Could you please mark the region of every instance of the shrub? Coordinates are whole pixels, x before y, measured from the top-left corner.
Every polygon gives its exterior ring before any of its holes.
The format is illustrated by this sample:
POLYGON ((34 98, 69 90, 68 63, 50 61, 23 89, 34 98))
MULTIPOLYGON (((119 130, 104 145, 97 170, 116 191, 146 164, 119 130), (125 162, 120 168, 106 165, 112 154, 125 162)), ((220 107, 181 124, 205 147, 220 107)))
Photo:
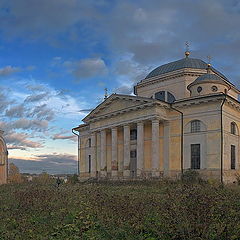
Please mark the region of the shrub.
POLYGON ((181 178, 183 182, 190 183, 196 183, 203 182, 202 178, 200 176, 199 172, 196 171, 191 169, 187 169, 189 170, 186 170, 183 174, 181 178))
POLYGON ((9 175, 8 179, 9 183, 22 183, 24 182, 24 178, 23 177, 20 173, 18 168, 15 164, 11 163, 9 165, 9 175))
POLYGON ((76 174, 73 175, 68 177, 68 178, 67 182, 71 184, 75 184, 79 182, 78 175, 76 174))

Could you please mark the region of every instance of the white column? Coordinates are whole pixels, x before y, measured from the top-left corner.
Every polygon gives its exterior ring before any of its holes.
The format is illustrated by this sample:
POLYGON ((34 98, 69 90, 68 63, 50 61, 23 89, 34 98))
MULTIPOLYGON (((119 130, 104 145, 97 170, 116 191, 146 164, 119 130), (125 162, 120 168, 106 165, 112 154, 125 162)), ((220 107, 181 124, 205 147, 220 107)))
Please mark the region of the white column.
POLYGON ((100 145, 101 151, 101 175, 102 177, 106 177, 107 175, 107 168, 106 153, 106 130, 101 130, 101 141, 100 145))
POLYGON ((97 161, 96 156, 96 133, 94 132, 92 133, 91 134, 91 177, 96 177, 96 159, 97 161))
POLYGON ((164 176, 168 176, 169 174, 169 148, 170 132, 170 125, 168 121, 164 121, 164 136, 163 145, 164 153, 163 151, 164 155, 163 164, 164 176))
POLYGON ((125 125, 124 128, 124 169, 123 176, 126 177, 130 177, 130 127, 129 125, 125 125))
POLYGON ((141 176, 143 172, 144 166, 144 123, 142 122, 138 122, 137 125, 137 176, 141 176))
POLYGON ((118 151, 117 153, 118 145, 118 131, 117 127, 115 127, 111 129, 112 141, 112 159, 111 164, 112 170, 111 168, 112 172, 112 176, 117 176, 118 174, 118 151))
POLYGON ((159 156, 159 121, 158 119, 154 119, 153 121, 152 119, 152 176, 154 177, 158 177, 160 175, 159 168, 159 161, 160 163, 159 156))

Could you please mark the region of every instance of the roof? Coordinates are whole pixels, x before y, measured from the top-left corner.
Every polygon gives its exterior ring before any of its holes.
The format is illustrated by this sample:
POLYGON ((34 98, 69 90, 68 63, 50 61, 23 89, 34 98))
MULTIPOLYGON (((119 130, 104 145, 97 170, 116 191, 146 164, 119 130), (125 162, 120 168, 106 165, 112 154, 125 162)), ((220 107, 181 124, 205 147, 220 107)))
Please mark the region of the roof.
MULTIPOLYGON (((145 79, 146 79, 157 76, 163 74, 178 70, 185 68, 199 69, 203 69, 206 70, 208 66, 208 64, 202 60, 193 58, 185 57, 185 58, 166 64, 160 66, 155 69, 148 74, 145 79)), ((213 68, 211 68, 212 71, 219 75, 226 80, 228 79, 224 76, 224 75, 213 68)))
POLYGON ((196 84, 199 84, 205 82, 212 82, 217 83, 224 84, 228 86, 229 86, 229 82, 220 77, 219 75, 211 73, 206 73, 208 74, 204 74, 198 77, 197 79, 187 86, 188 89, 192 86, 196 84))
POLYGON ((221 77, 215 74, 206 73, 208 74, 203 74, 203 75, 198 77, 195 81, 204 81, 209 80, 207 81, 211 80, 216 81, 220 81, 225 82, 221 77))

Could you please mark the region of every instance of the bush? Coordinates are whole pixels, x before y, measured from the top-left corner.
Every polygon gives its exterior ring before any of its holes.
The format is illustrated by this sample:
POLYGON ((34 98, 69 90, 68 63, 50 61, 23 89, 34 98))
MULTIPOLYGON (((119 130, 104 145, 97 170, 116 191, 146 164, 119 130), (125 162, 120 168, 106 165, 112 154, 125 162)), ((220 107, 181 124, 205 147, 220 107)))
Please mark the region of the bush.
POLYGON ((189 170, 186 170, 183 174, 181 178, 182 181, 186 183, 196 183, 203 182, 203 180, 200 176, 199 172, 196 171, 191 169, 187 169, 189 170))
POLYGON ((11 163, 9 165, 9 175, 8 179, 9 183, 22 183, 26 180, 24 178, 20 173, 18 168, 15 164, 11 163))
POLYGON ((73 175, 68 177, 68 178, 67 182, 71 184, 75 184, 79 182, 78 175, 76 174, 73 175))
POLYGON ((37 176, 33 178, 33 182, 40 184, 45 184, 45 185, 49 184, 53 184, 55 181, 47 172, 43 172, 37 176))

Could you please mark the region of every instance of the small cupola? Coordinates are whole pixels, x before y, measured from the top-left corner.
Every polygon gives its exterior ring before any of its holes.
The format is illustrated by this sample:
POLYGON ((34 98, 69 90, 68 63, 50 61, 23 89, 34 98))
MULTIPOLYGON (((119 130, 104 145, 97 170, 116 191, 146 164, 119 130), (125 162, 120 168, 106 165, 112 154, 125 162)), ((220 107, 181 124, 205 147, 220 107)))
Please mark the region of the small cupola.
POLYGON ((207 73, 200 76, 193 82, 187 87, 190 92, 192 97, 196 96, 209 94, 216 93, 225 93, 231 88, 229 84, 221 77, 213 72, 211 69, 211 65, 209 64, 208 63, 207 72, 207 73))

